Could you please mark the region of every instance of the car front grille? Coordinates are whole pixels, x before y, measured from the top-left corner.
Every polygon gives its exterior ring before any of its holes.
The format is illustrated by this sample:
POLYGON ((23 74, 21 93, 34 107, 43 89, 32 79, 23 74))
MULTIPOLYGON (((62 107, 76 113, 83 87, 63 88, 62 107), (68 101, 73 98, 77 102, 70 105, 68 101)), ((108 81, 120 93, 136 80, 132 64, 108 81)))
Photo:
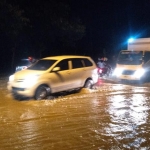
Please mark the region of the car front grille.
POLYGON ((25 80, 23 79, 15 79, 15 82, 23 82, 25 80))
POLYGON ((16 81, 18 82, 23 82, 24 80, 23 79, 19 79, 19 80, 16 81))
POLYGON ((122 74, 125 75, 133 75, 135 71, 133 70, 124 70, 122 74))
POLYGON ((22 88, 12 87, 12 91, 14 92, 19 91, 24 91, 25 89, 26 88, 22 88))

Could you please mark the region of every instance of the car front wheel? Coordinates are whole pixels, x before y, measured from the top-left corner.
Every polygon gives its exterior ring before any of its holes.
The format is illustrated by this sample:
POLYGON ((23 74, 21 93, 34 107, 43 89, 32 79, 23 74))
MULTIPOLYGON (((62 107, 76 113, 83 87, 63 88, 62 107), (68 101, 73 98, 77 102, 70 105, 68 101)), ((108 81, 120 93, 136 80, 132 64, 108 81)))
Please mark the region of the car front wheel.
POLYGON ((47 99, 45 98, 49 95, 48 94, 47 90, 45 86, 42 86, 38 87, 38 88, 35 93, 35 97, 33 97, 37 100, 47 99))

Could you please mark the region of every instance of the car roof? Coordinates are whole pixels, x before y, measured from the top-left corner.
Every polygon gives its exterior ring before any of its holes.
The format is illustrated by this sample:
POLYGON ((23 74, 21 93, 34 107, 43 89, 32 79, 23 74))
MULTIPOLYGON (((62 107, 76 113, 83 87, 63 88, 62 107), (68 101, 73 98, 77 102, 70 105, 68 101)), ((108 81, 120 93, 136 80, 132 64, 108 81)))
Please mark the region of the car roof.
POLYGON ((53 56, 42 58, 43 59, 51 59, 58 60, 72 58, 91 58, 89 56, 75 55, 62 55, 58 56, 53 56))

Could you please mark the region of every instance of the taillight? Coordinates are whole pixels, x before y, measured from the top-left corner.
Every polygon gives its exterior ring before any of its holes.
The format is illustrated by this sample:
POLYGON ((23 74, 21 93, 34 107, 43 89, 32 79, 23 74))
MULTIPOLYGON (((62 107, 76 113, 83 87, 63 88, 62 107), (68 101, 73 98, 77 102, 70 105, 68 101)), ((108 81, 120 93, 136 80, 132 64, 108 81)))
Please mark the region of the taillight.
POLYGON ((102 69, 99 69, 99 73, 102 73, 102 69))

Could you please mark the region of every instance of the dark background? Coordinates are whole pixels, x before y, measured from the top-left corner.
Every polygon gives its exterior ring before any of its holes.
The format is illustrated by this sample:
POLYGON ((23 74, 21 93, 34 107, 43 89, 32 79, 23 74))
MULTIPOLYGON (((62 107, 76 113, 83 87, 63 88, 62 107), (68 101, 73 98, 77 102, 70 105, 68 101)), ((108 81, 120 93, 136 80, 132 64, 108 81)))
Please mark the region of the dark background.
POLYGON ((99 57, 107 57, 112 61, 113 56, 117 56, 118 52, 122 49, 126 49, 128 38, 132 36, 136 38, 142 38, 150 37, 150 1, 146 0, 141 1, 135 0, 113 0, 109 1, 101 0, 12 0, 1 0, 0 3, 0 71, 1 73, 9 71, 13 72, 16 64, 19 59, 29 57, 27 56, 32 56, 39 58, 56 55, 64 55, 68 54, 75 55, 90 55, 96 62, 99 57))

